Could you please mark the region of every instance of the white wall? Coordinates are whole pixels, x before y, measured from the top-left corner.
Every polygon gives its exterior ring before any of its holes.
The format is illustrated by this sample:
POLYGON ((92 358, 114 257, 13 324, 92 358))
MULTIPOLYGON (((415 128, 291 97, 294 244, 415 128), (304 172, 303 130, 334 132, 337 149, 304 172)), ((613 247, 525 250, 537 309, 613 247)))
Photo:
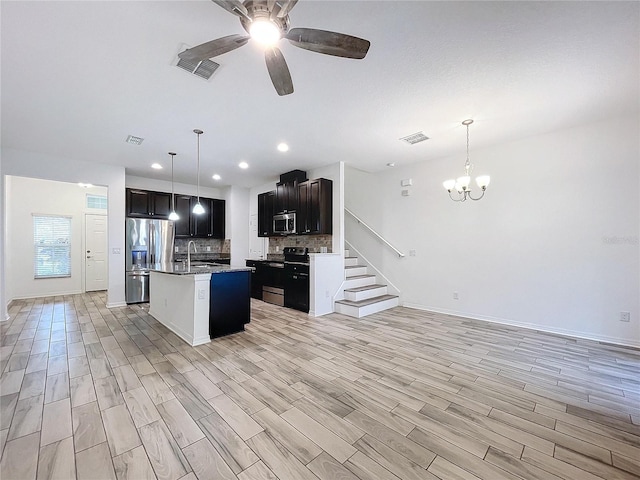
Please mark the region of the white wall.
POLYGON ((442 186, 442 180, 461 175, 465 154, 370 174, 350 168, 345 169, 345 204, 408 256, 400 258, 347 217, 345 236, 401 289, 403 305, 578 336, 640 346, 640 283, 639 118, 627 117, 571 128, 481 150, 470 149, 471 160, 476 166, 475 174, 490 173, 492 180, 485 198, 478 202, 453 203, 442 186), (401 179, 413 179, 409 197, 401 197, 401 179), (631 323, 619 322, 620 311, 631 311, 631 323), (459 300, 453 300, 453 291, 458 292, 459 300), (415 249, 415 257, 407 255, 415 249))
MULTIPOLYGON (((171 182, 163 180, 126 175, 125 184, 127 188, 135 188, 144 190, 148 190, 164 192, 171 192, 171 182)), ((200 196, 206 198, 225 199, 225 188, 217 188, 207 187, 200 185, 200 196)), ((197 185, 174 183, 174 190, 175 194, 193 195, 197 195, 197 185)))
POLYGON ((227 199, 227 212, 226 216, 227 226, 227 238, 230 238, 231 265, 245 266, 245 259, 249 257, 249 225, 250 189, 239 187, 230 187, 227 199))
POLYGON ((6 263, 6 277, 12 280, 7 283, 5 293, 9 301, 18 298, 28 298, 79 293, 84 292, 84 213, 107 214, 107 210, 86 209, 86 194, 107 196, 109 190, 105 187, 82 188, 75 184, 46 180, 12 176, 6 176, 7 191, 11 193, 6 210, 7 218, 6 245, 9 252, 6 263), (63 278, 34 279, 33 214, 71 216, 71 276, 63 278))
MULTIPOLYGON (((125 261, 124 257, 125 197, 125 169, 122 167, 92 162, 75 161, 38 153, 2 148, 1 152, 2 158, 1 172, 3 184, 7 175, 53 180, 57 181, 75 183, 81 182, 108 187, 108 231, 109 254, 108 259, 109 279, 107 307, 125 305, 125 261)), ((5 293, 6 281, 0 286, 1 296, 6 305, 8 299, 5 293)), ((5 194, 5 211, 11 199, 10 194, 5 194)), ((4 261, 13 254, 5 247, 4 256, 4 261)))

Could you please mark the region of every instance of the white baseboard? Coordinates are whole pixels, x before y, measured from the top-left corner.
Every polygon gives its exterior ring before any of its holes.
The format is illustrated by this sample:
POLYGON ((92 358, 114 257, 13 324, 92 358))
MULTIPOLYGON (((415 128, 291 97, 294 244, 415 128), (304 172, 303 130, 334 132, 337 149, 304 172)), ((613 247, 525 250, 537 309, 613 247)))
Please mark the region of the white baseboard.
POLYGON ((111 303, 107 303, 106 306, 108 308, 124 307, 128 305, 127 304, 126 302, 115 302, 111 303))
POLYGON ((560 328, 555 328, 541 325, 494 317, 470 314, 463 312, 454 311, 405 302, 400 306, 426 311, 455 316, 494 323, 513 326, 571 337, 614 344, 616 345, 640 348, 640 341, 633 341, 626 338, 611 337, 604 335, 595 335, 590 333, 560 328))

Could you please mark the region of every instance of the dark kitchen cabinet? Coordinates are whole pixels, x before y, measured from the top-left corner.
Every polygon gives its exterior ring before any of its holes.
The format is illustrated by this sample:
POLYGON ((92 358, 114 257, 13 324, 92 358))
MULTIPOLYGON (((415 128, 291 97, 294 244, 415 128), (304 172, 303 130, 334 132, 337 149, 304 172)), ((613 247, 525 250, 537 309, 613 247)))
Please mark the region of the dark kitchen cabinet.
POLYGON ((276 186, 276 197, 275 214, 295 211, 298 207, 298 184, 307 180, 306 172, 299 170, 294 170, 280 176, 280 181, 276 186))
MULTIPOLYGON (((200 203, 204 209, 204 213, 198 215, 191 213, 191 232, 193 237, 213 237, 213 219, 212 200, 207 198, 200 197, 200 203)), ((196 205, 198 198, 196 197, 192 197, 192 207, 196 205)))
POLYGON ((153 217, 167 219, 171 211, 171 194, 163 192, 154 192, 151 198, 152 204, 153 217))
POLYGON ((332 234, 332 180, 321 178, 303 182, 297 185, 298 197, 298 206, 296 217, 298 234, 332 234))
POLYGON ((273 216, 275 213, 275 205, 276 191, 270 191, 258 195, 258 237, 267 237, 273 234, 273 216))
POLYGON ((153 192, 145 191, 141 190, 127 189, 126 194, 126 212, 128 217, 145 217, 149 216, 149 211, 150 197, 153 192))
POLYGON ((191 235, 191 196, 189 195, 175 195, 175 206, 176 212, 179 216, 179 220, 175 221, 175 237, 190 237, 191 235))
POLYGON ((191 237, 196 238, 212 238, 225 239, 225 201, 223 200, 200 197, 200 202, 205 211, 202 215, 196 215, 192 213, 193 206, 197 203, 197 197, 186 195, 176 195, 176 213, 180 216, 179 220, 175 222, 175 236, 179 238, 191 237))
POLYGON ((126 189, 126 216, 130 217, 167 219, 171 208, 171 194, 163 192, 158 192, 134 189, 126 189))

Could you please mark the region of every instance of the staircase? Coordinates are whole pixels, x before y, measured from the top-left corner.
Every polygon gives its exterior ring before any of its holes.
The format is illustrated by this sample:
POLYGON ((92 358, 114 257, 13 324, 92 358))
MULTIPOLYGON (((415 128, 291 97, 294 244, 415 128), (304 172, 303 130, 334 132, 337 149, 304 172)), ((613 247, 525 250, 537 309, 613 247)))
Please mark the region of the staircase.
POLYGON ((335 305, 335 312, 358 318, 398 306, 399 302, 399 296, 388 294, 387 287, 388 286, 376 283, 376 276, 369 274, 366 266, 358 265, 358 257, 353 257, 349 256, 349 250, 345 250, 345 265, 344 300, 336 300, 335 305))

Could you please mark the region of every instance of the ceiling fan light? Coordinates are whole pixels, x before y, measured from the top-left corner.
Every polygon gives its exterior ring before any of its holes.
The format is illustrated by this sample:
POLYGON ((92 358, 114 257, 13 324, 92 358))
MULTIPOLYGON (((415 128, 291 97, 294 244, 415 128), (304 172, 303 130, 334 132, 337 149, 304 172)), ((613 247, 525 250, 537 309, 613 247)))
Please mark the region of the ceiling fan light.
POLYGON ((172 212, 170 213, 168 219, 172 221, 176 221, 180 219, 179 215, 174 211, 170 211, 172 212))
POLYGON ((267 46, 273 46, 281 39, 281 31, 274 23, 267 19, 256 19, 251 24, 249 28, 249 32, 252 38, 261 44, 267 46))

